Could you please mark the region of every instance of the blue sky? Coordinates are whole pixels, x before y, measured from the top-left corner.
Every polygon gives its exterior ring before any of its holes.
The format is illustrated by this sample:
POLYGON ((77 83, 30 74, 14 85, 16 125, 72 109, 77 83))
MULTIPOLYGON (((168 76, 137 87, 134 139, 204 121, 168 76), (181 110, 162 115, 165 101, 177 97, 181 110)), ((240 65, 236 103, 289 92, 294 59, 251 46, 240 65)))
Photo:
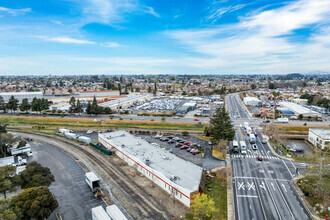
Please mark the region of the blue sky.
POLYGON ((250 1, 246 0, 104 0, 44 0, 40 1, 22 0, 1 0, 0 5, 0 75, 21 74, 282 74, 294 72, 306 73, 316 71, 330 72, 330 0, 289 0, 285 1, 263 0, 250 1))

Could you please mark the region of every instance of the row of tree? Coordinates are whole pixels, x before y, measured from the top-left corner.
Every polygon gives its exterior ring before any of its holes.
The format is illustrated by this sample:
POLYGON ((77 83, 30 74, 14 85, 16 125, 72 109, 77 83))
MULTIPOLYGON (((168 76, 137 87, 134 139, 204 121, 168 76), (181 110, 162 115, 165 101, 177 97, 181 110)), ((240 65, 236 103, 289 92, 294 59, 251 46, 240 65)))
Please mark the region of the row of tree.
POLYGON ((39 99, 35 97, 32 101, 32 103, 30 104, 27 98, 23 99, 21 104, 19 107, 19 100, 17 99, 13 96, 10 97, 7 104, 4 102, 4 100, 2 96, 0 96, 0 110, 2 110, 6 112, 6 110, 11 110, 12 113, 16 113, 14 112, 18 110, 16 109, 20 109, 20 111, 25 111, 25 112, 30 110, 38 112, 40 112, 44 110, 48 110, 50 105, 49 101, 47 99, 43 98, 41 98, 39 99))
POLYGON ((82 104, 81 104, 79 99, 76 101, 75 97, 72 97, 69 102, 70 106, 69 113, 79 113, 79 114, 83 112, 83 108, 82 104))

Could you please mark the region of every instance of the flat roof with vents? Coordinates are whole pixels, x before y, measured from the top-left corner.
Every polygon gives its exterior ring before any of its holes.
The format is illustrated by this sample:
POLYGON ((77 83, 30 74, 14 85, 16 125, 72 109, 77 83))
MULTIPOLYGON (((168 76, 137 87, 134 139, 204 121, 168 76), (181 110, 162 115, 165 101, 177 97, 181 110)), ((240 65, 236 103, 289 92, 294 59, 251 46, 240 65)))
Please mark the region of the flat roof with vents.
POLYGON ((138 160, 150 167, 155 171, 165 175, 168 179, 172 179, 175 175, 173 182, 178 185, 187 189, 194 191, 198 190, 202 174, 203 169, 199 166, 180 158, 170 152, 164 148, 154 146, 149 143, 145 140, 139 137, 133 135, 125 131, 122 130, 108 133, 103 133, 99 134, 99 138, 101 138, 110 144, 116 146, 119 150, 123 151, 133 158, 138 160))

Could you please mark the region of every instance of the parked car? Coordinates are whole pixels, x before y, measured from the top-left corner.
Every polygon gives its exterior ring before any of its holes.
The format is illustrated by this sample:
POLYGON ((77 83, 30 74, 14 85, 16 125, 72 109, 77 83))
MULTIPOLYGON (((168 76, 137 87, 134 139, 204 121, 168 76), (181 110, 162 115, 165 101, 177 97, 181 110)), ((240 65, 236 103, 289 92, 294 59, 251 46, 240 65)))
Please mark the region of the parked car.
POLYGON ((188 151, 186 152, 190 152, 191 149, 193 149, 188 147, 186 150, 188 151))
POLYGON ((185 140, 180 140, 179 143, 185 143, 187 141, 185 140))
POLYGON ((29 157, 33 156, 33 153, 30 151, 31 152, 27 152, 27 156, 29 157))
POLYGON ((155 138, 158 139, 162 138, 162 135, 156 135, 155 138))
POLYGON ((194 121, 201 121, 197 118, 195 118, 194 121))
POLYGON ((176 142, 173 140, 169 140, 168 142, 169 144, 174 143, 176 142))
POLYGON ((180 119, 180 117, 179 116, 175 116, 174 119, 180 119))
POLYGON ((178 143, 174 146, 176 147, 180 147, 184 145, 180 143, 179 143, 178 143))
POLYGON ((192 153, 195 155, 201 153, 199 150, 196 150, 192 153))
POLYGON ((166 137, 169 139, 173 139, 175 137, 171 135, 171 136, 166 137))
POLYGON ((185 145, 191 144, 191 142, 189 141, 184 142, 185 145))
POLYGON ((169 141, 169 139, 167 138, 163 138, 162 141, 169 141))
POLYGON ((151 145, 159 147, 160 145, 157 143, 151 143, 151 145))
POLYGON ((92 134, 93 132, 93 130, 89 130, 85 133, 88 134, 92 134))
POLYGON ((187 149, 189 147, 185 145, 184 145, 179 148, 181 149, 187 149))

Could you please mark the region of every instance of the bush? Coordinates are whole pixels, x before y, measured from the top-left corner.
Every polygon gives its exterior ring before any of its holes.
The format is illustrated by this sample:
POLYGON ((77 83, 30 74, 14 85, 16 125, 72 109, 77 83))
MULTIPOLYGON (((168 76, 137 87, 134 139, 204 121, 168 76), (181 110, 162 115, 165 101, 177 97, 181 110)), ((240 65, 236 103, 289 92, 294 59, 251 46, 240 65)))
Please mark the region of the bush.
POLYGON ((123 120, 123 118, 119 118, 119 120, 123 120))
POLYGON ((186 131, 183 131, 182 134, 184 136, 188 136, 190 134, 186 131))

